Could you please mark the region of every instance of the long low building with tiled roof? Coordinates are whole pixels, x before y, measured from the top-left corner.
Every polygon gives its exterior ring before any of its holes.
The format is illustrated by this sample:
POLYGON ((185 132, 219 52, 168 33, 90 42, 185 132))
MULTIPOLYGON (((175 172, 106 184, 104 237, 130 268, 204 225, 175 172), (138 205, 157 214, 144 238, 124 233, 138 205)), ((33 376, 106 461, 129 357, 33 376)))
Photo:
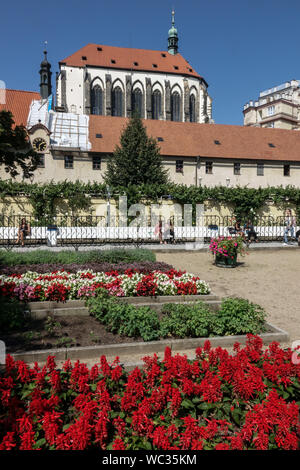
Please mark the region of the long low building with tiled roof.
MULTIPOLYGON (((163 121, 147 119, 142 121, 147 130, 147 134, 157 140, 164 165, 169 171, 170 180, 179 184, 215 186, 217 185, 259 187, 286 185, 300 186, 300 135, 298 131, 240 126, 163 121)), ((54 111, 50 109, 49 100, 25 100, 23 92, 14 95, 24 97, 17 102, 12 99, 13 91, 7 90, 7 96, 10 96, 11 110, 17 113, 16 123, 26 122, 29 135, 33 146, 41 155, 41 164, 34 174, 33 182, 42 182, 72 180, 103 182, 108 160, 119 143, 121 134, 129 122, 129 118, 106 116, 84 115, 54 111)), ((39 98, 38 94, 25 92, 29 96, 39 98)), ((3 179, 8 177, 1 171, 3 179)))

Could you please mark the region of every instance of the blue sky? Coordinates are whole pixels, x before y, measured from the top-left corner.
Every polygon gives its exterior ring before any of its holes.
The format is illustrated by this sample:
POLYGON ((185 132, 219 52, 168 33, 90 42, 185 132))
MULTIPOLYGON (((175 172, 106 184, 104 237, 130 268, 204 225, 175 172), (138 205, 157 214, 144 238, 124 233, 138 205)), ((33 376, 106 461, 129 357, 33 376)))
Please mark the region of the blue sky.
POLYGON ((39 66, 43 56, 44 40, 48 40, 48 58, 52 65, 54 86, 58 62, 86 44, 91 43, 158 50, 167 50, 167 35, 171 22, 171 10, 174 5, 176 14, 175 21, 179 36, 179 51, 209 84, 209 92, 213 99, 213 118, 217 124, 243 124, 243 104, 258 97, 259 92, 293 79, 300 79, 299 35, 300 7, 299 0, 194 0, 161 0, 143 1, 129 0, 99 1, 83 0, 42 2, 37 0, 26 2, 17 0, 0 5, 1 24, 0 79, 5 81, 7 88, 30 90, 39 90, 39 66))

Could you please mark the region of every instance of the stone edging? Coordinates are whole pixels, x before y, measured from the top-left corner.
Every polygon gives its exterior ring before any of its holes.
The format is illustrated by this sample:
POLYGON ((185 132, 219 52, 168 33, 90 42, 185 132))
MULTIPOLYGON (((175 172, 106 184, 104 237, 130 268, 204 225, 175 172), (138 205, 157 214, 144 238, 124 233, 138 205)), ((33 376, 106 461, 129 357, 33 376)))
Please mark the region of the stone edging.
MULTIPOLYGON (((118 297, 118 301, 126 302, 137 307, 145 306, 149 307, 158 312, 162 309, 163 305, 167 303, 171 303, 190 304, 199 301, 205 302, 213 311, 217 310, 220 306, 221 302, 215 294, 211 293, 210 294, 165 296, 149 297, 139 296, 141 297, 118 297)), ((32 317, 38 319, 46 318, 49 314, 58 317, 68 315, 85 316, 89 316, 88 308, 85 305, 85 300, 69 300, 65 302, 48 301, 30 302, 28 304, 32 317)))
MULTIPOLYGON (((201 338, 192 338, 172 340, 165 340, 146 342, 139 342, 125 343, 97 346, 80 347, 56 349, 30 351, 22 353, 9 353, 17 360, 22 360, 28 363, 41 362, 46 361, 48 355, 55 356, 57 360, 64 361, 68 359, 73 360, 85 360, 95 358, 95 362, 103 355, 112 357, 119 356, 122 363, 122 355, 141 355, 141 358, 147 355, 153 355, 154 353, 163 352, 168 345, 174 353, 175 352, 203 347, 205 341, 209 340, 212 347, 231 347, 237 342, 245 344, 247 339, 246 335, 238 335, 234 336, 217 337, 201 338)), ((268 344, 274 341, 281 342, 285 342, 289 341, 289 334, 283 330, 267 322, 266 326, 270 331, 259 335, 262 339, 264 344, 268 344)))

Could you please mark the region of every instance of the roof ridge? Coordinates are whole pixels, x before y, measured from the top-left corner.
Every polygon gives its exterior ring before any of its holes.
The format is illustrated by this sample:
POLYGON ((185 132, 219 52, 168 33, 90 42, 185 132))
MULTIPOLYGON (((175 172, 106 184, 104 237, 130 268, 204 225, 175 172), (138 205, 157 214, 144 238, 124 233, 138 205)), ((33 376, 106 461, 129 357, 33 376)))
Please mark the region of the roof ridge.
POLYGON ((41 94, 37 91, 26 90, 22 90, 7 88, 4 90, 8 91, 12 91, 26 93, 35 93, 40 95, 41 94))

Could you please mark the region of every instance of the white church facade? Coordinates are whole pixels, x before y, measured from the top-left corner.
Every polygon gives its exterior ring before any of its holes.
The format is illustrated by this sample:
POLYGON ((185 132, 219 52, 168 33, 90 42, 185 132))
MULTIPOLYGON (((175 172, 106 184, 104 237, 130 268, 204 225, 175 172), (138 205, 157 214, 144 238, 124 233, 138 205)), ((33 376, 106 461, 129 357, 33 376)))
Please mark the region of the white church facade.
POLYGON ((207 91, 208 84, 178 52, 178 34, 174 24, 174 13, 173 11, 172 26, 168 34, 168 51, 158 51, 117 47, 93 44, 88 44, 59 63, 60 70, 56 79, 56 98, 57 110, 78 114, 90 114, 121 117, 131 117, 135 112, 143 119, 167 120, 181 122, 187 122, 208 123, 212 121, 212 100, 207 91))

